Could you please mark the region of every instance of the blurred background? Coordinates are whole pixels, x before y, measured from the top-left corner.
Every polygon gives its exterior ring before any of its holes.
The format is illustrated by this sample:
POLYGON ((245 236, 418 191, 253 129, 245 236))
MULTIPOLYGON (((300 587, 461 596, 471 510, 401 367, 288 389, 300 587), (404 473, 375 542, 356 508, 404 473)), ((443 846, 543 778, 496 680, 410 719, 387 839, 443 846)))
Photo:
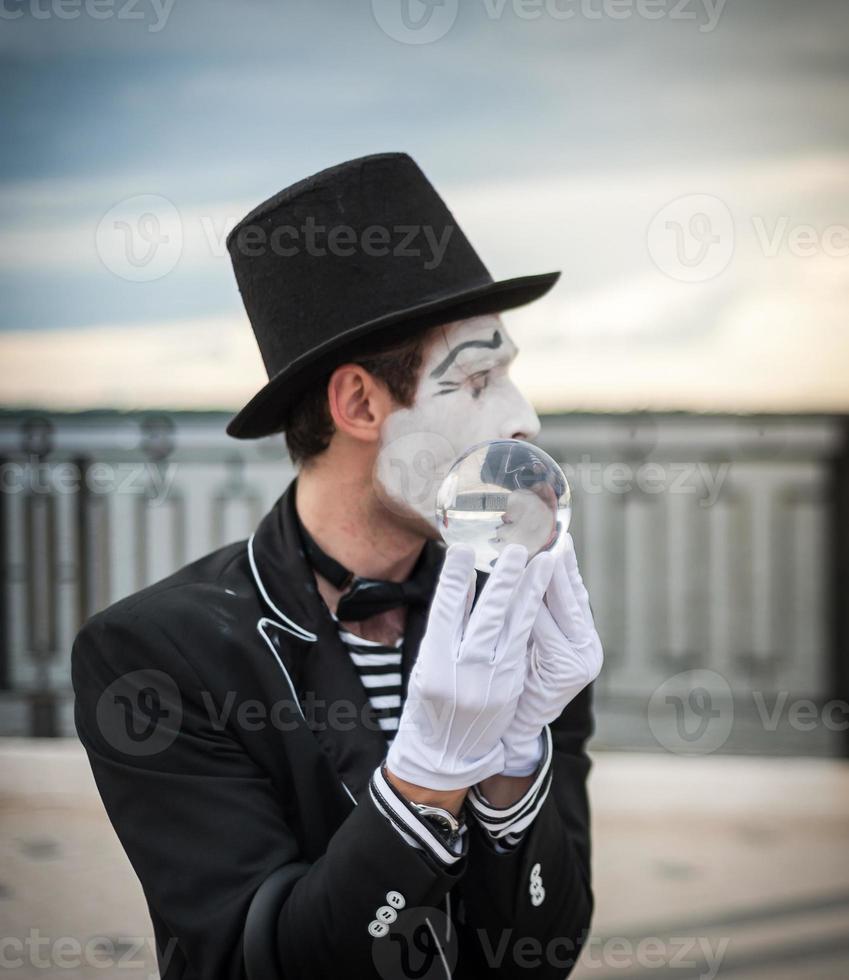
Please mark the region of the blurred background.
POLYGON ((849 62, 849 7, 841 0, 323 0, 250 0, 1 0, 0 14, 0 558, 0 969, 18 977, 157 976, 143 896, 105 816, 73 729, 69 663, 72 638, 86 616, 217 546, 247 536, 292 476, 281 437, 244 444, 225 437, 224 423, 265 377, 223 245, 228 229, 258 202, 301 177, 348 158, 389 149, 410 152, 437 186, 496 278, 561 268, 564 276, 549 298, 504 318, 521 351, 514 376, 544 418, 540 444, 562 462, 574 490, 573 532, 607 656, 598 691, 592 791, 597 912, 577 977, 838 978, 849 976, 849 355, 849 62))

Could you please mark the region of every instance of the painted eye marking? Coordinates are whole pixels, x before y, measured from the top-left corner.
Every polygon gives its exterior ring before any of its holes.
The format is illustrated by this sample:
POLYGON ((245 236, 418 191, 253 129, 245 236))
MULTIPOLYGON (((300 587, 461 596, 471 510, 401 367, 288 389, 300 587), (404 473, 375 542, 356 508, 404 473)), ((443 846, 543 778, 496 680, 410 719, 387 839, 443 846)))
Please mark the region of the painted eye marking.
MULTIPOLYGON (((468 376, 465 380, 471 384, 472 388, 472 398, 477 399, 488 386, 491 370, 487 369, 468 376)), ((446 381, 438 382, 442 389, 436 393, 436 396, 450 394, 456 392, 465 382, 446 381)))

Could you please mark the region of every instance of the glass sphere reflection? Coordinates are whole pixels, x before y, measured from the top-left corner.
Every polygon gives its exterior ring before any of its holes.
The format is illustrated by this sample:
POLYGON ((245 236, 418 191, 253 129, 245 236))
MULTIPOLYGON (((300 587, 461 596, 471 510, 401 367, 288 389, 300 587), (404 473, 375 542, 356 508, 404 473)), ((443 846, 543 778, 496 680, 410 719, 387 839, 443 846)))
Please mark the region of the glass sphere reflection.
POLYGON ((571 517, 571 492, 565 476, 558 464, 546 453, 532 444, 517 440, 495 440, 476 445, 465 451, 452 465, 438 491, 436 513, 439 529, 446 544, 465 543, 474 547, 476 568, 489 572, 503 548, 511 542, 526 546, 531 557, 543 550, 557 549, 562 542, 571 517))

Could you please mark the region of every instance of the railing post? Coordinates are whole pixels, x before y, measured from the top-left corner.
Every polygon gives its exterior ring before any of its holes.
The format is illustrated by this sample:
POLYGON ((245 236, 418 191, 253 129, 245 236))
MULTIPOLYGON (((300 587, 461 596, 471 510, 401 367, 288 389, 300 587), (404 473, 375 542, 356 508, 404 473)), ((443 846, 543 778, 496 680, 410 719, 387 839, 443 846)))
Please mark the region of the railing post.
MULTIPOLYGON (((844 710, 849 706, 849 415, 836 421, 840 428, 839 448, 834 460, 832 475, 831 594, 832 641, 831 650, 831 673, 833 680, 833 697, 843 704, 844 710)), ((849 758, 849 728, 842 733, 842 755, 849 758)))
MULTIPOLYGON (((57 532, 56 501, 51 489, 39 485, 26 496, 24 503, 24 529, 26 552, 26 629, 27 647, 35 667, 35 684, 28 694, 30 713, 30 734, 35 737, 56 737, 59 733, 57 697, 51 679, 51 664, 56 659, 58 640, 57 611, 57 532)), ((38 416, 24 421, 21 427, 22 448, 31 466, 45 467, 53 448, 54 423, 50 418, 38 416)))
MULTIPOLYGON (((9 557, 7 535, 8 507, 7 495, 8 491, 4 481, 0 487, 0 690, 6 690, 10 685, 9 669, 10 651, 10 620, 8 606, 8 567, 9 557)), ((8 462, 7 458, 0 456, 0 480, 8 462)))

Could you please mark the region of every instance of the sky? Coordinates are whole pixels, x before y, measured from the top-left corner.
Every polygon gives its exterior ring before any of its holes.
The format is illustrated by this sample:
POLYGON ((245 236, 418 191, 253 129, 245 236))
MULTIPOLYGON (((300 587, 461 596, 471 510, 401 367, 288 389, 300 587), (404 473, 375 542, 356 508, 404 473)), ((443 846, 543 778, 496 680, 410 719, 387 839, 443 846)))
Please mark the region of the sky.
POLYGON ((284 186, 341 160, 388 149, 409 151, 433 181, 496 278, 560 269, 563 277, 549 297, 504 318, 521 351, 514 376, 541 410, 849 411, 849 3, 839 0, 391 0, 0 0, 0 404, 7 406, 237 409, 265 378, 224 247, 225 232, 249 209, 284 186))

